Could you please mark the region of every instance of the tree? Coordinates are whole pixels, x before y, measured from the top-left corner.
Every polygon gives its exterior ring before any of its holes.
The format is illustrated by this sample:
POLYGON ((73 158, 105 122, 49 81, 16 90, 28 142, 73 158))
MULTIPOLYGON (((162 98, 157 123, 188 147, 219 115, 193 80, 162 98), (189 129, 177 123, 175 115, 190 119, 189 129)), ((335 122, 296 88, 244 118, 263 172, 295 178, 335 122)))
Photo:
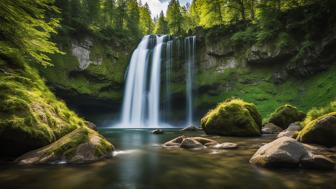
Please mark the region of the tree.
POLYGON ((140 32, 139 29, 139 17, 140 19, 139 12, 139 8, 138 4, 136 0, 128 0, 127 3, 126 13, 127 16, 125 22, 126 20, 126 29, 133 35, 131 36, 139 37, 140 32))
POLYGON ((103 5, 102 8, 103 19, 104 23, 102 24, 106 27, 109 27, 114 28, 115 26, 115 20, 116 16, 115 13, 116 9, 115 0, 103 0, 102 5, 103 5))
POLYGON ((119 28, 117 29, 122 30, 124 27, 124 21, 127 14, 126 13, 127 9, 127 5, 126 0, 119 0, 117 1, 116 16, 116 28, 119 28))
POLYGON ((155 27, 155 33, 158 34, 167 34, 169 32, 168 28, 168 24, 166 20, 165 21, 165 17, 163 11, 161 11, 155 27))
POLYGON ((151 17, 151 13, 148 4, 146 3, 145 5, 140 7, 140 20, 139 24, 142 34, 149 34, 153 32, 153 21, 151 17))
POLYGON ((170 34, 180 34, 182 31, 182 26, 183 18, 181 12, 181 7, 178 1, 179 0, 171 0, 168 6, 167 13, 167 20, 170 34))
POLYGON ((59 20, 54 18, 46 18, 47 11, 59 13, 59 11, 56 6, 54 6, 52 0, 22 0, 18 1, 8 0, 0 0, 0 21, 1 25, 0 30, 0 54, 9 56, 20 53, 32 58, 37 62, 43 65, 50 65, 48 54, 62 52, 57 48, 56 44, 50 41, 50 36, 52 33, 56 33, 55 28, 59 26, 59 20))

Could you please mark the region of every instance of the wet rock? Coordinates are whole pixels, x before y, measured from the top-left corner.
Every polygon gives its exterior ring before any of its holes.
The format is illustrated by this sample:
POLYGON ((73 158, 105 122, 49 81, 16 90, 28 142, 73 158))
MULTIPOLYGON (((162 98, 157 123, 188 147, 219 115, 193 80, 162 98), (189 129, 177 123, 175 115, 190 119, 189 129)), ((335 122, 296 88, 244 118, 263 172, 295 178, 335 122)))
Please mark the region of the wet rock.
POLYGON ((63 163, 86 163, 95 161, 110 157, 112 156, 112 152, 114 149, 113 145, 106 140, 99 134, 95 131, 89 128, 83 127, 75 130, 51 144, 36 150, 27 153, 23 155, 16 160, 17 163, 26 165, 29 164, 36 164, 63 163))
POLYGON ((314 169, 328 170, 332 170, 335 168, 335 164, 333 160, 322 155, 312 155, 312 156, 304 158, 301 161, 301 165, 303 168, 314 169))
POLYGON ((262 131, 263 134, 276 134, 280 133, 283 129, 279 127, 272 123, 267 123, 267 124, 263 126, 262 131))
POLYGON ((164 134, 164 131, 160 129, 156 129, 152 131, 152 134, 164 134))
POLYGON ((196 148, 212 146, 213 146, 219 143, 217 141, 201 137, 190 137, 180 136, 163 144, 164 147, 172 147, 191 148, 196 148))
POLYGON ((218 143, 217 141, 206 138, 200 137, 193 137, 191 138, 199 142, 203 145, 205 146, 209 146, 218 144, 218 143))
POLYGON ((284 136, 294 138, 296 137, 298 133, 302 128, 299 123, 293 123, 291 124, 290 124, 288 128, 281 132, 277 135, 277 138, 284 137, 284 136))
POLYGON ((97 127, 93 122, 87 121, 86 122, 87 126, 93 130, 97 131, 97 127))
POLYGON ((198 148, 202 148, 205 146, 196 140, 192 138, 185 138, 180 145, 181 148, 189 149, 198 148))
POLYGON ((336 112, 334 112, 320 117, 308 123, 303 129, 303 130, 298 133, 297 139, 302 142, 323 145, 329 147, 331 147, 336 146, 336 112))
POLYGON ((186 127, 180 130, 183 131, 198 131, 201 129, 195 126, 191 125, 191 126, 186 127))
POLYGON ((296 135, 297 137, 298 131, 291 131, 285 130, 281 132, 277 135, 277 138, 286 137, 295 138, 296 135))
POLYGON ((238 148, 238 144, 226 142, 225 143, 217 144, 211 147, 211 148, 218 149, 236 149, 238 148))
POLYGON ((292 138, 286 137, 281 137, 272 142, 269 143, 261 147, 253 156, 250 160, 250 163, 260 166, 272 168, 277 167, 299 167, 300 161, 304 158, 309 158, 309 152, 305 149, 304 145, 292 138))
POLYGON ((168 147, 179 147, 179 146, 186 137, 184 136, 180 136, 167 142, 163 144, 163 146, 168 147))

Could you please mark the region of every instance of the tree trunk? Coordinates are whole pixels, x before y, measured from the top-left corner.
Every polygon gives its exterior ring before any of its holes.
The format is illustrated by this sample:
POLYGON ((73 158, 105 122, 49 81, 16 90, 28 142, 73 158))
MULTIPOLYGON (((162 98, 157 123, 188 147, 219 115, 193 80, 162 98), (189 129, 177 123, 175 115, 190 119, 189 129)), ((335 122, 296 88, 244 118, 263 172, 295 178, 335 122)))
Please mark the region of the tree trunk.
POLYGON ((254 20, 255 16, 255 9, 254 8, 255 4, 254 0, 250 0, 250 12, 251 20, 254 20))

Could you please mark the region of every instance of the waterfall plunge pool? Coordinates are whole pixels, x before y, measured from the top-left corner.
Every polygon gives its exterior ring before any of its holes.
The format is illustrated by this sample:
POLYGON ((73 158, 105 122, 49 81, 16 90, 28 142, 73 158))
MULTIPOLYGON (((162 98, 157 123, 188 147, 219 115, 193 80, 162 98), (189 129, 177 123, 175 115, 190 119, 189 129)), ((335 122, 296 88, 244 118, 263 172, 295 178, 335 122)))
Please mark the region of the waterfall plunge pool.
POLYGON ((194 136, 202 136, 204 132, 181 132, 177 129, 164 129, 165 135, 151 135, 151 129, 116 129, 102 128, 98 131, 111 141, 117 147, 113 158, 91 164, 77 165, 50 165, 33 167, 29 166, 0 165, 0 185, 4 188, 19 189, 23 188, 36 189, 70 189, 74 188, 89 189, 168 189, 174 188, 179 189, 232 189, 254 188, 277 189, 312 189, 319 188, 330 189, 336 186, 336 171, 323 172, 308 170, 271 170, 253 167, 248 161, 255 151, 264 143, 271 141, 274 136, 266 136, 255 138, 243 138, 206 136, 210 138, 222 142, 234 142, 241 146, 236 150, 203 150, 195 151, 179 149, 169 149, 161 148, 160 144, 181 135, 194 136))

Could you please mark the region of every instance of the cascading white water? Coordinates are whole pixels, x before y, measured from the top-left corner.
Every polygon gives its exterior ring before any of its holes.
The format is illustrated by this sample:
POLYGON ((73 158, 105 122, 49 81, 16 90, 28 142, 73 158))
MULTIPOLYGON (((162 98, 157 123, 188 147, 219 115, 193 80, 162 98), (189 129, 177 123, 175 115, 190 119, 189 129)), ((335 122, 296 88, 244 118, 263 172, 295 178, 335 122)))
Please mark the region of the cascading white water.
MULTIPOLYGON (((130 128, 155 127, 168 126, 160 122, 160 100, 161 78, 161 64, 165 62, 166 76, 166 93, 165 95, 167 103, 166 105, 169 109, 166 108, 164 111, 170 111, 170 95, 170 87, 172 67, 173 51, 173 39, 167 35, 159 36, 148 35, 144 37, 138 46, 134 51, 131 58, 127 74, 125 91, 124 96, 121 121, 119 127, 130 128)), ((195 58, 195 37, 189 37, 185 39, 185 44, 184 51, 186 52, 185 57, 187 69, 186 78, 187 114, 188 124, 192 124, 192 87, 193 73, 195 58)), ((180 54, 183 50, 183 46, 178 44, 177 54, 180 54)))
POLYGON ((150 52, 148 48, 150 37, 149 35, 144 37, 132 55, 127 75, 126 86, 125 90, 124 97, 122 112, 122 125, 130 127, 143 127, 143 121, 145 109, 146 95, 145 91, 146 87, 147 66, 150 52))
POLYGON ((162 56, 162 49, 164 44, 163 43, 167 37, 166 35, 164 36, 157 36, 156 43, 154 50, 152 65, 151 75, 150 82, 149 97, 148 106, 149 108, 148 123, 150 127, 155 127, 159 126, 159 113, 160 107, 159 109, 160 99, 160 75, 162 56))
POLYGON ((165 97, 166 101, 165 106, 165 116, 167 122, 169 117, 170 116, 171 108, 171 89, 172 69, 173 59, 172 55, 173 51, 173 40, 171 40, 167 42, 166 54, 165 71, 165 97))
POLYGON ((187 72, 186 77, 186 98, 187 102, 186 106, 187 112, 187 125, 192 125, 193 123, 193 80, 194 70, 195 58, 196 38, 195 36, 190 36, 192 37, 187 37, 185 40, 185 47, 186 67, 187 72))

